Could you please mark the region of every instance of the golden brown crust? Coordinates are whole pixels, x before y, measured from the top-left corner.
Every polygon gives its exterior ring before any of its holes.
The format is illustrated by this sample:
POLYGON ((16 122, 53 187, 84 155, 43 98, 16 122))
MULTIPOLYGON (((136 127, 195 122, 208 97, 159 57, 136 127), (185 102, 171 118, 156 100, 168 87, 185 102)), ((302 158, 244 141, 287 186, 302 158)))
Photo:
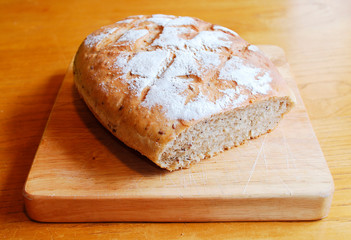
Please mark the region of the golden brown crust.
POLYGON ((163 74, 178 60, 181 53, 195 51, 198 55, 204 53, 217 54, 219 61, 217 65, 205 68, 201 63, 199 67, 201 74, 187 74, 180 77, 191 80, 191 85, 180 94, 187 95, 187 102, 196 101, 199 97, 199 93, 204 93, 209 102, 214 103, 223 97, 223 91, 234 88, 239 84, 235 81, 218 80, 222 77, 227 75, 221 72, 234 57, 238 57, 247 63, 262 70, 262 74, 258 73, 258 78, 263 78, 264 71, 269 71, 271 80, 267 91, 267 84, 256 91, 244 86, 240 88, 240 94, 247 97, 233 105, 227 103, 220 112, 228 111, 237 108, 244 107, 251 103, 269 98, 273 96, 291 96, 289 89, 271 61, 266 58, 263 53, 231 31, 195 18, 179 18, 172 16, 134 16, 100 29, 89 35, 81 45, 76 55, 74 63, 75 83, 79 92, 91 110, 103 125, 128 146, 137 150, 159 165, 160 156, 166 146, 182 132, 205 117, 196 115, 193 119, 191 114, 182 118, 182 113, 173 118, 165 113, 165 106, 145 104, 150 90, 156 83, 141 88, 140 85, 138 69, 128 68, 124 65, 139 53, 158 51, 153 60, 164 69, 158 69, 158 74, 146 80, 151 81, 162 78, 163 74), (210 41, 200 49, 196 49, 198 43, 195 37, 201 33, 204 35, 211 32, 226 37, 226 42, 220 36, 217 42, 223 42, 222 45, 210 41), (182 29, 176 34, 181 41, 173 43, 172 39, 168 40, 171 45, 167 45, 162 38, 167 39, 167 28, 171 37, 176 28, 182 29), (165 23, 167 18, 174 22, 169 26, 165 23), (184 40, 184 46, 176 45, 184 40), (166 55, 162 60, 161 54, 166 55))

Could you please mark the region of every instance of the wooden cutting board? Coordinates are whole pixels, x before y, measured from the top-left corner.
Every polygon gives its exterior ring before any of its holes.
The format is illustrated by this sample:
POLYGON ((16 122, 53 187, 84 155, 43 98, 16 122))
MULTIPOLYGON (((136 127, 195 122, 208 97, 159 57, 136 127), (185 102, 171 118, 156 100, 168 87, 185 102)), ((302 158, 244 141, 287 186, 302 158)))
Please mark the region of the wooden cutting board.
POLYGON ((211 159, 207 159, 188 169, 172 172, 161 169, 135 151, 127 147, 106 130, 102 126, 94 117, 80 98, 73 84, 72 64, 69 68, 58 95, 27 180, 24 190, 25 207, 28 214, 34 220, 46 222, 136 221, 180 222, 205 221, 307 220, 319 219, 326 216, 330 208, 334 186, 332 178, 312 128, 298 90, 291 74, 282 49, 274 46, 259 46, 271 58, 294 91, 297 98, 297 105, 282 121, 274 131, 259 138, 225 152, 211 159))

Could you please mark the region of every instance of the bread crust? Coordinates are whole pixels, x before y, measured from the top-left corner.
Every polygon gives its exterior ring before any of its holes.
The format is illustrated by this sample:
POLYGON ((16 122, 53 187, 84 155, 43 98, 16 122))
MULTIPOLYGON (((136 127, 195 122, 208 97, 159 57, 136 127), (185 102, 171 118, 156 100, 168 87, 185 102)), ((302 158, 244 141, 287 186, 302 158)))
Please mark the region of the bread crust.
MULTIPOLYGON (((162 165, 160 157, 165 149, 179 134, 198 122, 213 115, 245 107, 255 102, 269 99, 273 97, 281 97, 288 96, 293 103, 293 95, 271 61, 258 49, 241 38, 234 32, 216 25, 194 18, 180 18, 172 16, 156 15, 159 17, 151 16, 133 16, 111 25, 102 28, 89 35, 80 46, 74 60, 74 81, 79 93, 98 120, 114 135, 128 146, 138 151, 160 166, 162 165), (246 95, 245 99, 234 104, 229 103, 215 113, 199 116, 192 118, 187 115, 179 117, 170 117, 165 110, 165 106, 160 105, 146 106, 148 96, 157 82, 136 90, 133 81, 140 85, 138 71, 143 68, 129 69, 124 63, 116 64, 116 58, 128 62, 139 53, 160 51, 160 54, 155 54, 155 59, 149 59, 162 67, 157 76, 146 80, 158 78, 174 65, 181 54, 194 51, 198 54, 205 52, 213 53, 219 56, 219 64, 210 68, 200 69, 200 76, 193 74, 188 74, 181 77, 192 82, 190 87, 181 93, 187 95, 189 102, 197 100, 201 91, 205 92, 209 102, 216 103, 223 95, 223 91, 238 86, 238 81, 227 81, 219 80, 221 72, 234 57, 238 57, 254 67, 263 71, 269 71, 270 81, 262 92, 256 92, 249 87, 240 87, 240 95, 246 95), (226 37, 226 42, 214 49, 209 45, 197 50, 193 50, 192 40, 202 32, 220 34, 226 37), (165 45, 160 39, 167 37, 167 27, 174 31, 178 26, 184 33, 177 34, 180 39, 184 39, 185 47, 177 45, 179 41, 172 45, 165 45), (174 22, 175 26, 167 26, 166 21, 174 22), (163 59, 159 60, 161 54, 168 55, 163 59), (200 89, 197 93, 193 88, 200 89), (154 43, 162 42, 158 45, 154 43)), ((263 74, 259 73, 258 78, 262 78, 263 74)))

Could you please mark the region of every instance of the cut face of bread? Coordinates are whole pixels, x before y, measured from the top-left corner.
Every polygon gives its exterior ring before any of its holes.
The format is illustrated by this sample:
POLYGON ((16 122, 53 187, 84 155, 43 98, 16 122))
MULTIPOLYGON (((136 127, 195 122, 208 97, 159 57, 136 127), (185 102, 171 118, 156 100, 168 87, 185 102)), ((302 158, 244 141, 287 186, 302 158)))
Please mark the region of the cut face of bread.
POLYGON ((99 121, 126 145, 140 152, 161 167, 170 170, 186 168, 194 163, 241 144, 248 139, 255 138, 272 130, 278 123, 282 116, 290 110, 294 104, 294 97, 272 62, 255 46, 248 43, 232 30, 194 18, 162 15, 134 16, 97 30, 87 37, 80 47, 75 57, 74 68, 75 84, 80 94, 99 121))
POLYGON ((281 118, 291 107, 291 102, 286 98, 274 98, 255 103, 245 108, 238 109, 215 115, 209 118, 203 120, 195 124, 177 136, 177 138, 170 142, 165 150, 162 154, 160 163, 161 167, 172 170, 182 168, 186 168, 202 159, 214 156, 216 154, 241 144, 246 140, 256 138, 270 131, 276 127, 281 118))

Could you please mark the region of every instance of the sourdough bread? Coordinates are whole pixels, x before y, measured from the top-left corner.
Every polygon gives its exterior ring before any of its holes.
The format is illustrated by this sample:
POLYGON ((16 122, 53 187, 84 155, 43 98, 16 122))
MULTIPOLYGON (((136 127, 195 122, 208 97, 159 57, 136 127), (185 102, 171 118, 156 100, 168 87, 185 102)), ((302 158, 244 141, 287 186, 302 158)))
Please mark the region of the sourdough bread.
POLYGON ((173 170, 188 167, 192 164, 264 134, 275 128, 280 120, 294 105, 294 97, 274 65, 259 48, 248 43, 232 30, 194 18, 163 15, 131 16, 109 26, 103 27, 89 35, 80 46, 74 61, 74 75, 76 88, 90 109, 103 125, 128 146, 140 152, 162 168, 173 170))

